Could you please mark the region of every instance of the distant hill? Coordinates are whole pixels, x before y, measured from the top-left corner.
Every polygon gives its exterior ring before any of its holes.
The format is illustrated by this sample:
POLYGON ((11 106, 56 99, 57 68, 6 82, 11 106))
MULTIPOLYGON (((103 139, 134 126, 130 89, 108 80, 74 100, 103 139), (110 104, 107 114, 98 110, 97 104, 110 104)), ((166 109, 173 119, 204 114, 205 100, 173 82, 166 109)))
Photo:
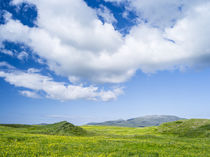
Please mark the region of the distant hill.
POLYGON ((175 121, 179 120, 184 119, 176 116, 166 115, 151 115, 147 116, 144 116, 130 119, 126 120, 122 120, 108 121, 103 122, 99 123, 89 123, 86 125, 95 125, 112 126, 116 126, 133 127, 141 127, 154 126, 158 126, 163 123, 168 122, 175 121))
POLYGON ((48 123, 41 123, 39 124, 35 124, 38 125, 48 125, 48 123))
POLYGON ((180 120, 178 121, 165 123, 160 125, 157 129, 158 132, 163 134, 172 135, 176 135, 180 137, 210 137, 210 120, 208 119, 191 119, 187 120, 180 120))

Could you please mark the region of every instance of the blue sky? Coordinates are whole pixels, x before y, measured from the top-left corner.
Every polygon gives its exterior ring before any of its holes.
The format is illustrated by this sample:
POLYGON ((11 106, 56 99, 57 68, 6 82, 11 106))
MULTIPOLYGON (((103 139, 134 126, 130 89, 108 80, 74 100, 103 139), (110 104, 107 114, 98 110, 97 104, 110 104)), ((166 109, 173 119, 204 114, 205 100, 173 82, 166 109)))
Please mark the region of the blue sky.
POLYGON ((89 122, 131 118, 146 115, 175 115, 187 118, 210 118, 210 96, 210 86, 209 82, 210 74, 209 64, 210 52, 209 42, 210 29, 206 26, 210 25, 210 3, 205 0, 193 0, 190 4, 185 1, 158 0, 158 4, 151 0, 84 0, 39 1, 31 0, 2 0, 0 8, 0 123, 25 123, 29 124, 50 123, 65 120, 80 125, 89 122))

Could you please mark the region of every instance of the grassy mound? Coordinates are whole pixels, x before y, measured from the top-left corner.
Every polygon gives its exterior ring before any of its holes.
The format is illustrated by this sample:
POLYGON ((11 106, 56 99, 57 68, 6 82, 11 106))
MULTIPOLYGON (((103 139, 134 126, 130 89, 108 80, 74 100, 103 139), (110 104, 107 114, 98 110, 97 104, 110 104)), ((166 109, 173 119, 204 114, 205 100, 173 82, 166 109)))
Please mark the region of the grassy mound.
POLYGON ((176 135, 182 137, 210 137, 210 120, 206 119, 191 119, 187 120, 181 120, 173 122, 164 123, 157 128, 157 131, 160 133, 165 134, 169 134, 176 135))
POLYGON ((19 129, 17 130, 21 130, 26 133, 32 133, 53 135, 57 135, 74 136, 83 136, 88 135, 88 132, 84 129, 80 127, 74 125, 66 121, 62 121, 57 123, 45 125, 31 125, 13 124, 1 124, 0 126, 4 126, 19 129))
POLYGON ((63 122, 60 122, 52 124, 41 126, 40 125, 40 129, 33 131, 37 133, 38 133, 54 135, 63 135, 67 136, 71 135, 78 136, 82 136, 87 135, 87 131, 80 127, 74 125, 66 121, 61 121, 63 122))

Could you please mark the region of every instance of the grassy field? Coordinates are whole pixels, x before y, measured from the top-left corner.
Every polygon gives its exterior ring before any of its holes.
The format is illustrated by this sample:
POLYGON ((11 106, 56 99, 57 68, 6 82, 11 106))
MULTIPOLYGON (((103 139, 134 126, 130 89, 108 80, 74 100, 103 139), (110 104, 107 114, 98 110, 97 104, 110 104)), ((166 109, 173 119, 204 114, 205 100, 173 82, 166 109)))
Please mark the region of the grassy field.
POLYGON ((178 157, 206 157, 210 156, 210 120, 184 120, 181 121, 166 123, 158 127, 133 128, 106 126, 89 126, 75 127, 66 122, 57 123, 52 125, 41 126, 35 125, 31 126, 27 125, 0 125, 0 157, 9 156, 19 156, 23 157, 44 156, 54 157, 59 156, 86 157, 169 157, 167 156, 178 157))

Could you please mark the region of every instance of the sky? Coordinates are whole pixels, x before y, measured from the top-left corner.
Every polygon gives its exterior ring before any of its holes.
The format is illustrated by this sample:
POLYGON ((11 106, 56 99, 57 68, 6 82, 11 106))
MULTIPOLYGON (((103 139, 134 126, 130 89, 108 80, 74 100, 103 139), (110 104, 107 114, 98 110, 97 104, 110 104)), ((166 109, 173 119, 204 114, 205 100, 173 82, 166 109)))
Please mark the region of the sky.
POLYGON ((77 125, 81 125, 91 122, 99 122, 108 120, 125 119, 148 115, 174 115, 186 118, 210 118, 210 43, 210 4, 209 0, 158 0, 50 0, 0 0, 0 123, 15 123, 28 124, 51 123, 66 120, 77 125))

